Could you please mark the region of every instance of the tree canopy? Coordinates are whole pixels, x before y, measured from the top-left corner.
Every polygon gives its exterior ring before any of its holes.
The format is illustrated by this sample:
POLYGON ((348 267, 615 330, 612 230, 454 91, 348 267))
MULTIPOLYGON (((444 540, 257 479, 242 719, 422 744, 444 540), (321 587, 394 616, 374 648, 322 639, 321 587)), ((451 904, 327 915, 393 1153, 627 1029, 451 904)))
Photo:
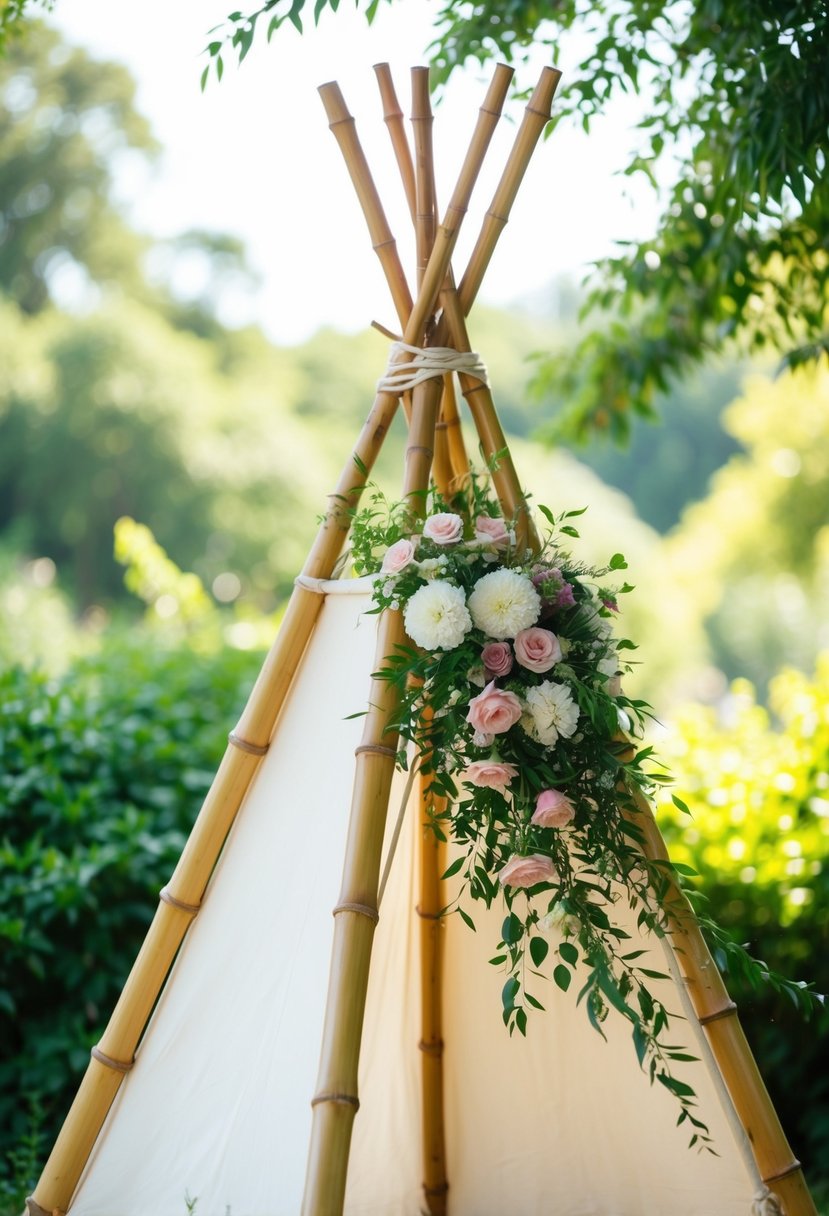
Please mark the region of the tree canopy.
MULTIPOLYGON (((572 353, 542 360, 537 381, 540 393, 565 404, 569 432, 583 436, 593 425, 625 438, 632 413, 651 414, 655 397, 673 378, 734 343, 750 352, 772 346, 789 366, 826 358, 829 348, 826 319, 829 266, 829 188, 824 177, 829 110, 829 8, 825 0, 597 0, 564 0, 550 7, 533 0, 445 0, 437 14, 430 53, 437 86, 468 60, 522 60, 538 47, 575 55, 556 101, 556 122, 579 121, 586 130, 625 93, 641 93, 645 103, 626 174, 644 174, 663 201, 662 219, 651 240, 629 244, 601 264, 588 303, 596 321, 572 353)), ((258 31, 266 27, 268 38, 288 23, 302 32, 306 0, 269 0, 252 12, 235 11, 211 37, 206 53, 220 78, 228 49, 244 60, 258 31)), ((312 18, 318 22, 327 6, 336 11, 339 0, 316 0, 312 18)), ((356 0, 371 22, 380 0, 356 0)))

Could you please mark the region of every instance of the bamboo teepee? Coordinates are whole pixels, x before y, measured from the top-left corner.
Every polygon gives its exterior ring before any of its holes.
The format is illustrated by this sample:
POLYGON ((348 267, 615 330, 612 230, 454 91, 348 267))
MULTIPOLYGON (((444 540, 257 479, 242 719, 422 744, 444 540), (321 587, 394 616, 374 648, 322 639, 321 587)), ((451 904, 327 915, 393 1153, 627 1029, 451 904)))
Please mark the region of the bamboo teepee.
MULTIPOLYGON (((419 826, 429 788, 403 787, 395 772, 396 687, 371 677, 361 738, 346 718, 363 698, 370 673, 404 640, 401 613, 387 611, 375 631, 365 581, 332 579, 356 505, 402 396, 408 422, 403 495, 418 496, 431 478, 446 492, 469 476, 452 375, 432 371, 407 393, 381 389, 347 461, 270 652, 29 1205, 30 1216, 817 1216, 692 911, 676 886, 668 892, 675 913, 668 955, 679 998, 698 1040, 707 1075, 698 1088, 718 1135, 718 1158, 694 1156, 672 1125, 675 1111, 631 1066, 627 1041, 604 1052, 579 1012, 552 1015, 525 1043, 508 1040, 498 1016, 492 1034, 477 996, 488 980, 476 936, 441 919, 443 847, 419 826), (395 851, 389 804, 412 805, 395 851), (341 807, 346 768, 353 768, 353 797, 347 823, 341 807), (382 920, 377 912, 384 857, 382 920)), ((453 194, 440 222, 432 167, 432 119, 426 69, 413 69, 413 153, 388 66, 376 68, 385 117, 416 233, 417 289, 412 297, 351 116, 336 83, 319 90, 367 222, 399 319, 403 341, 412 348, 470 350, 466 321, 534 148, 549 117, 560 73, 545 69, 528 105, 472 255, 457 287, 450 262, 478 173, 503 106, 512 71, 499 65, 486 93, 453 194)), ((505 517, 515 520, 520 541, 532 548, 538 541, 487 385, 461 359, 460 384, 505 517)), ((649 806, 640 800, 640 825, 656 860, 667 855, 649 806)))

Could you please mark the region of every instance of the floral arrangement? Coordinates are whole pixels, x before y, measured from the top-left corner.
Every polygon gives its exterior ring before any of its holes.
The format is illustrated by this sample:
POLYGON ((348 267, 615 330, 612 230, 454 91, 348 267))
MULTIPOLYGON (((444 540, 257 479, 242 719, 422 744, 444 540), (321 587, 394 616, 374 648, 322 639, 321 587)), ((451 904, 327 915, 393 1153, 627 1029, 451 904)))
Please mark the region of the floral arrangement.
POLYGON ((684 1047, 664 1043, 672 1013, 651 992, 647 981, 665 976, 649 967, 646 950, 631 948, 629 934, 613 921, 614 904, 624 898, 637 910, 639 926, 661 937, 667 930, 668 877, 686 868, 645 859, 633 791, 670 778, 641 768, 651 749, 635 745, 650 707, 626 696, 620 685, 634 644, 613 634, 621 596, 633 588, 606 584, 627 565, 618 552, 600 570, 576 561, 563 545, 579 535, 572 522, 581 510, 556 516, 541 506, 549 528, 538 553, 524 549, 486 491, 473 479, 462 512, 450 509, 433 493, 425 518, 416 518, 409 503, 389 504, 379 492, 354 519, 351 545, 357 573, 375 573, 374 610, 401 610, 408 639, 379 674, 400 686, 400 764, 405 767, 408 743, 431 782, 433 830, 458 853, 443 877, 461 876, 456 912, 474 930, 469 900, 504 900, 505 916, 492 964, 504 970, 503 1017, 510 1032, 526 1033, 529 1011, 544 1009, 536 984, 546 971, 565 992, 578 973, 578 998, 599 1034, 611 1006, 629 1021, 639 1064, 678 1098, 681 1122, 691 1123, 691 1143, 709 1148, 708 1130, 695 1112, 693 1087, 673 1075, 675 1062, 695 1060, 684 1047))

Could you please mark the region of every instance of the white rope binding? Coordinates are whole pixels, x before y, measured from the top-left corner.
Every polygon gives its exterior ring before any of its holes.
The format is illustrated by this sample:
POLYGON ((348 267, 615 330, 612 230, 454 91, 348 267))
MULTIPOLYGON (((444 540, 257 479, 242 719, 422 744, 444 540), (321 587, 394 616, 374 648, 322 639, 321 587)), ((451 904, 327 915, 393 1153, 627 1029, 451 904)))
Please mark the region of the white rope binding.
POLYGON ((394 341, 390 347, 388 364, 384 376, 378 381, 377 390, 383 392, 401 393, 412 389, 425 380, 442 376, 449 372, 461 372, 476 378, 483 384, 488 384, 487 368, 477 352, 461 352, 449 347, 431 347, 423 348, 412 346, 401 341, 394 341))

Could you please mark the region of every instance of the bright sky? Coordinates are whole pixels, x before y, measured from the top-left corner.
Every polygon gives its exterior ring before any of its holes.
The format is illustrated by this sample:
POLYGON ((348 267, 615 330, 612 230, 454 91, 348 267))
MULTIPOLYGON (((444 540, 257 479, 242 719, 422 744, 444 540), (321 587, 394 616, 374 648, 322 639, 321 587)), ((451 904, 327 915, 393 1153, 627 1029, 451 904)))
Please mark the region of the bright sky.
MULTIPOLYGON (((409 67, 425 62, 424 49, 431 39, 436 0, 407 0, 379 8, 373 27, 348 3, 300 37, 287 26, 267 45, 262 35, 240 69, 228 55, 223 83, 198 90, 207 31, 233 7, 227 0, 58 0, 51 18, 72 42, 86 46, 93 54, 126 62, 138 82, 137 106, 150 120, 165 153, 152 178, 123 176, 120 185, 135 225, 161 237, 195 227, 227 231, 243 238, 264 286, 248 308, 276 342, 295 343, 326 323, 349 331, 364 328, 374 318, 396 329, 394 312, 360 212, 315 88, 327 80, 338 79, 356 123, 407 269, 412 266, 410 224, 382 116, 372 64, 390 62, 404 112, 409 112, 409 67)), ((561 270, 580 277, 589 262, 611 251, 615 240, 649 235, 656 218, 656 205, 644 188, 630 199, 631 181, 616 174, 632 141, 628 129, 635 115, 634 104, 615 106, 613 116, 589 136, 573 129, 561 129, 539 146, 485 281, 480 299, 500 306, 540 290, 561 270)), ((450 195, 489 78, 475 68, 454 82, 437 111, 434 131, 440 208, 450 195)), ((510 147, 516 124, 501 120, 454 261, 459 277, 510 147)), ((521 86, 534 85, 539 67, 520 73, 521 86)), ((556 63, 565 74, 560 89, 566 88, 567 62, 556 63)), ((513 103, 508 110, 517 119, 522 107, 513 103)))

